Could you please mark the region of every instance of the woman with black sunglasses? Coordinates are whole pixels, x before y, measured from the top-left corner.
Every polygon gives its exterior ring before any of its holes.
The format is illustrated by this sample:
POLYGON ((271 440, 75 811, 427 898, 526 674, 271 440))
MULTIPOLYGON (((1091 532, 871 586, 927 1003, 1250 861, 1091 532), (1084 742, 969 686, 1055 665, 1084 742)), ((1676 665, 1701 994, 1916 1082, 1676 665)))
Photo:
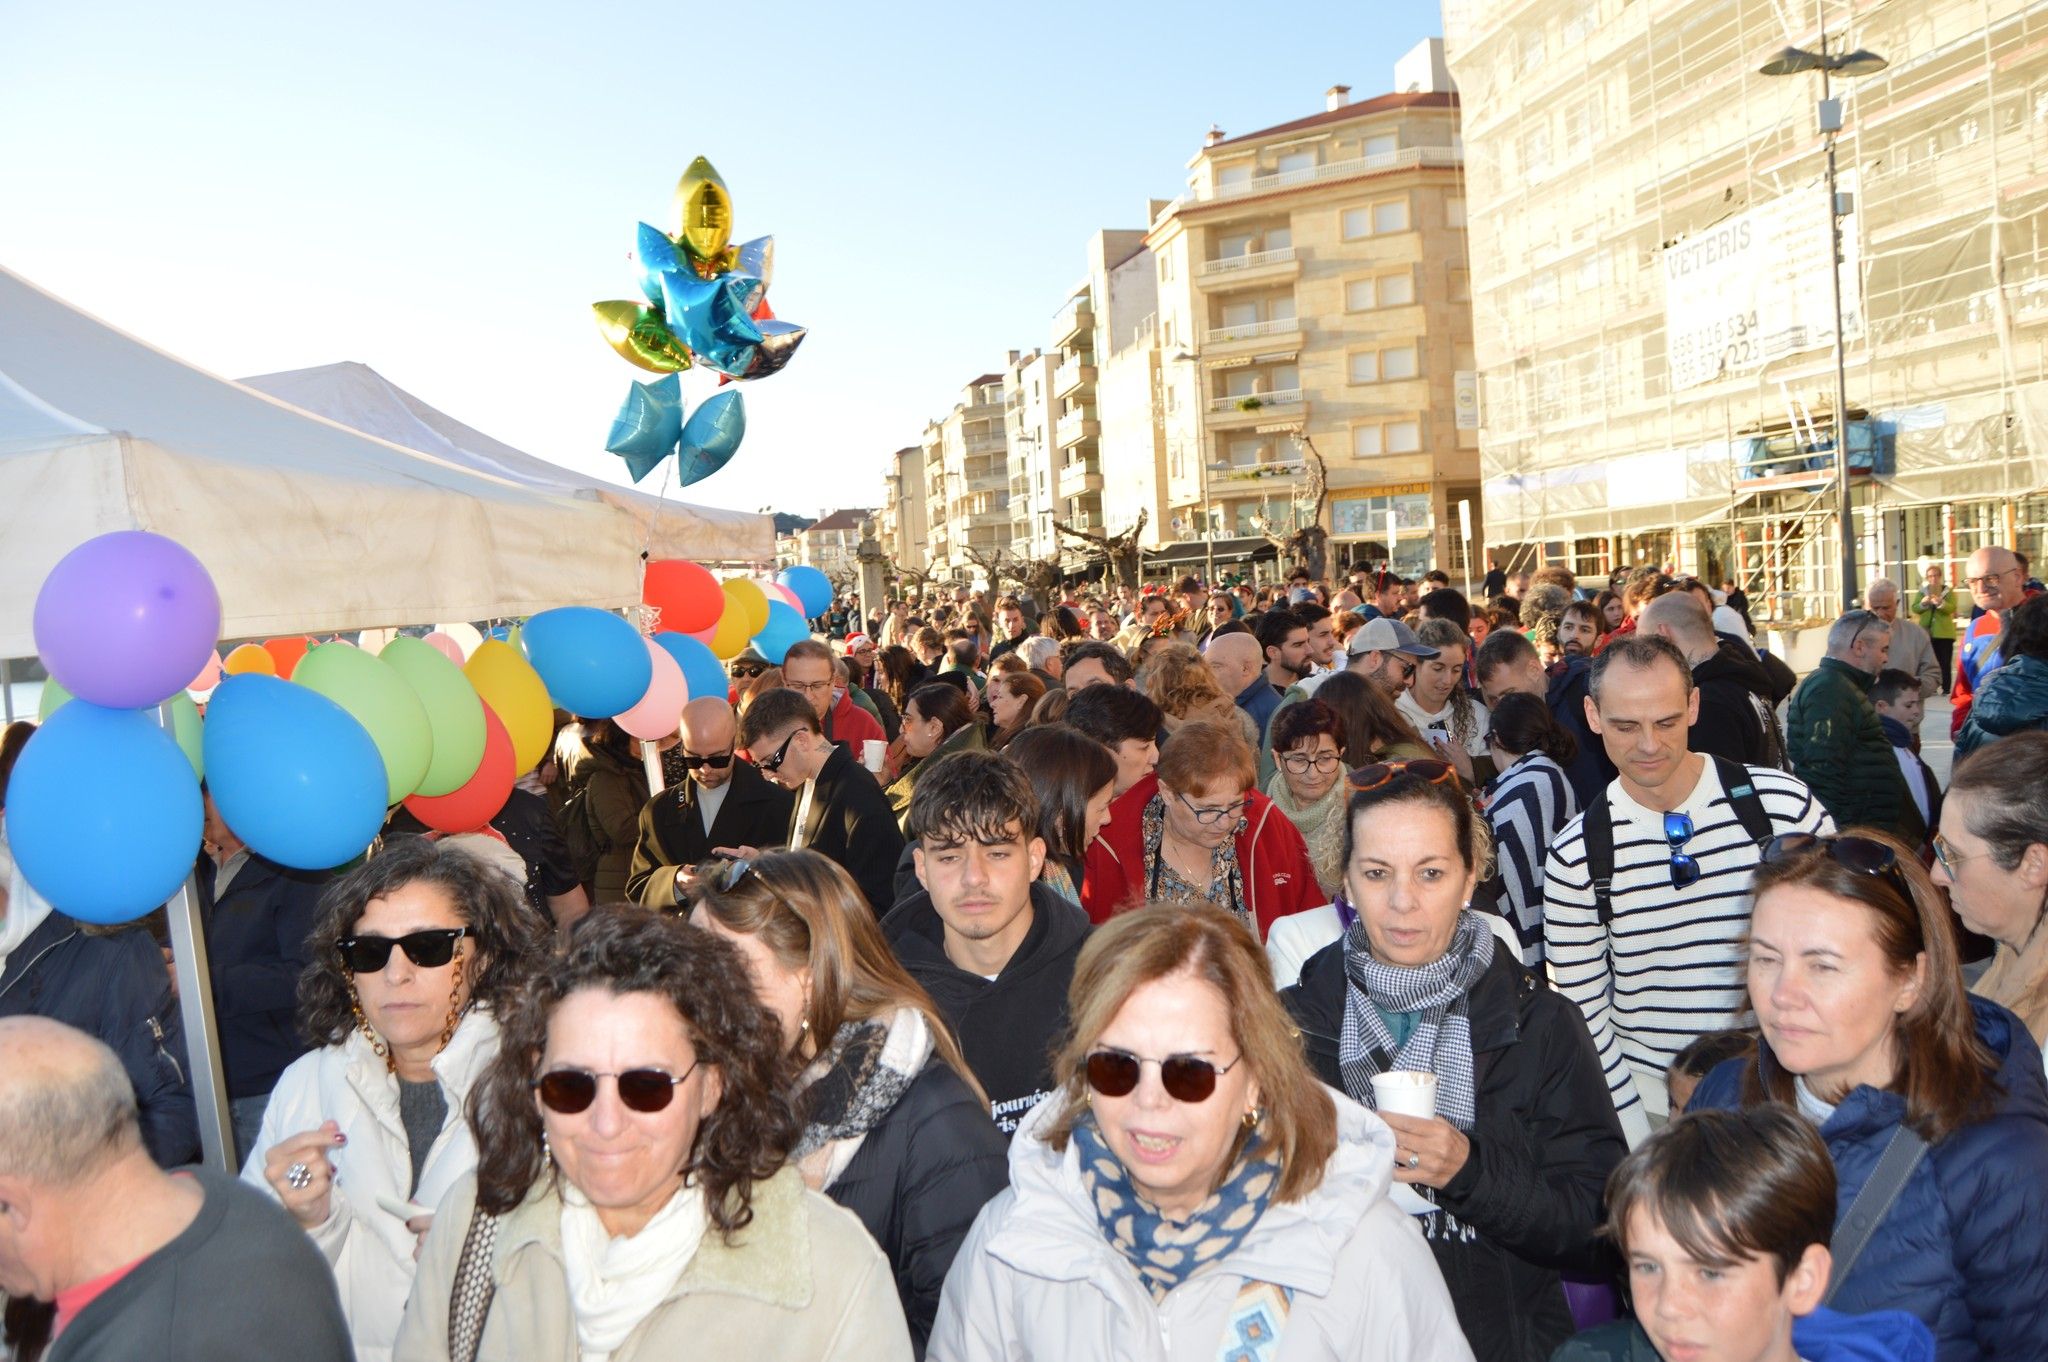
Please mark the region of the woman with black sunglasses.
POLYGON ((389 1358, 411 1282, 419 1239, 441 1198, 475 1166, 475 1147, 461 1115, 477 1078, 498 1049, 498 1017, 511 994, 548 953, 550 930, 509 873, 439 841, 409 837, 395 841, 328 888, 310 945, 312 961, 299 983, 299 1030, 320 1047, 299 1058, 280 1075, 242 1176, 271 1193, 299 1221, 332 1264, 359 1358, 372 1362, 389 1358))
POLYGON ((2024 1025, 2001 1005, 1966 993, 1946 908, 1916 856, 1887 834, 1856 828, 1839 837, 1785 836, 1772 841, 1757 872, 1747 952, 1747 987, 1763 1035, 1754 1058, 1727 1061, 1700 1082, 1691 1110, 1780 1102, 1794 1106, 1817 1126, 1836 1164, 1839 1212, 1831 1307, 1850 1314, 1892 1308, 1915 1314, 1934 1332, 1939 1362, 2040 1356, 2048 1324, 2048 1090, 2039 1049, 2024 1025), (1846 1254, 1859 1216, 1879 1216, 1860 1255, 1846 1254), (1887 1179, 1888 1159, 1904 1172, 1887 1179))
POLYGON ((698 1356, 908 1362, 910 1343, 888 1263, 856 1219, 807 1186, 788 1158, 800 1132, 780 1026, 751 990, 747 966, 730 943, 673 917, 624 906, 598 909, 578 923, 564 952, 548 962, 505 1009, 503 1046, 481 1080, 470 1114, 479 1152, 475 1175, 450 1193, 422 1250, 418 1278, 398 1337, 397 1355, 411 1362, 511 1362, 544 1357, 623 1362, 698 1356))
POLYGON ((1507 923, 1469 907, 1491 855, 1488 831, 1448 764, 1433 759, 1360 769, 1348 813, 1344 907, 1353 915, 1338 943, 1313 956, 1281 999, 1299 1024, 1310 1064, 1321 1078, 1379 1113, 1396 1138, 1394 1204, 1413 1214, 1443 1273, 1474 1356, 1501 1362, 1543 1362, 1574 1330, 1559 1272, 1602 1267, 1597 1244, 1605 1179, 1628 1151, 1582 1014, 1516 960, 1507 923))
POLYGON ((955 1261, 931 1336, 931 1356, 960 1362, 1049 1357, 1088 1362, 1149 1358, 1279 1357, 1294 1362, 1420 1362, 1470 1358, 1437 1268, 1387 1197, 1394 1142, 1382 1122, 1317 1082, 1272 990, 1259 944, 1241 923, 1215 908, 1153 905, 1123 915, 1093 933, 1080 953, 1069 991, 1071 1028, 1054 1061, 1056 1089, 1027 1116, 1010 1145, 1010 1188, 984 1209, 955 1261))

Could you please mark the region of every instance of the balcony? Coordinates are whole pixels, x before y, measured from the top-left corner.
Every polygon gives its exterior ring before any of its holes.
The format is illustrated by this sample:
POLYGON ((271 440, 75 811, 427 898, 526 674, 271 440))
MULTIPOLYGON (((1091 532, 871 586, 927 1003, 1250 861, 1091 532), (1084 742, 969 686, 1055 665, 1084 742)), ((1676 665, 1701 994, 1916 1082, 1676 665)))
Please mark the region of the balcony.
POLYGON ((1080 496, 1090 492, 1101 492, 1103 479, 1097 458, 1090 457, 1066 461, 1059 467, 1055 493, 1062 499, 1080 496))
POLYGON ((1097 378, 1097 367, 1075 355, 1062 361, 1055 370, 1053 388, 1054 398, 1063 397, 1085 384, 1093 384, 1097 378))
POLYGON ((1284 317, 1264 321, 1208 328, 1204 334, 1204 346, 1210 346, 1265 339, 1284 335, 1299 336, 1301 323, 1294 317, 1284 317))
POLYGON ((1059 418, 1055 427, 1055 443, 1058 448, 1065 449, 1087 440, 1099 438, 1100 424, 1092 408, 1083 407, 1070 411, 1059 418))
POLYGON ((1253 175, 1248 181, 1227 186, 1207 186, 1197 189, 1191 197, 1198 202, 1222 201, 1252 196, 1301 185, 1418 168, 1457 167, 1463 163, 1462 149, 1449 146, 1421 146, 1398 149, 1392 152, 1325 164, 1300 170, 1253 175))
POLYGON ((1194 273, 1200 286, 1213 292, 1234 288, 1269 284, 1298 277, 1302 266, 1292 246, 1265 251, 1222 257, 1201 262, 1194 273))
POLYGON ((1091 299, 1085 294, 1072 300, 1055 316, 1051 340, 1053 345, 1063 345, 1091 332, 1094 320, 1091 299))
POLYGON ((1242 428, 1280 421, 1298 421, 1305 415, 1306 405, 1302 390, 1295 388, 1253 394, 1214 397, 1207 405, 1207 426, 1216 429, 1242 428))
POLYGON ((1002 434, 993 435, 967 436, 963 439, 964 452, 971 456, 1004 453, 1008 445, 1002 434))
POLYGON ((954 489, 956 494, 962 493, 1007 492, 1009 488, 1009 480, 1005 471, 997 471, 970 473, 959 480, 959 485, 954 489))

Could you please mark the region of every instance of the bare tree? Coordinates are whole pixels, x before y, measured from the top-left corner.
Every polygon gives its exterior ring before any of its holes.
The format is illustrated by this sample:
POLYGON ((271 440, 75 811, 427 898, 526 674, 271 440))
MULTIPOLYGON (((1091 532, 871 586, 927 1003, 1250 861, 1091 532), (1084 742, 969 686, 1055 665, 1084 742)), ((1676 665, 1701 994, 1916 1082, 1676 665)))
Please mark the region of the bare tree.
POLYGON ((1057 519, 1053 520, 1053 528, 1059 533, 1095 546, 1094 560, 1104 563, 1118 584, 1126 584, 1135 589, 1140 585, 1140 539, 1150 513, 1142 508, 1131 528, 1114 536, 1077 529, 1057 519))
POLYGON ((1003 593, 1002 583, 1007 579, 1023 584, 1025 561, 1005 546, 986 550, 970 545, 961 550, 963 557, 987 577, 991 594, 998 597, 1003 593))
POLYGON ((1064 576, 1058 556, 1023 561, 1021 581, 1041 610, 1048 609, 1059 595, 1064 576))
POLYGON ((1328 497, 1328 479, 1326 463, 1305 431, 1290 432, 1304 448, 1304 496, 1295 499, 1298 506, 1306 504, 1298 529, 1287 535, 1276 534, 1267 522, 1260 525, 1263 536, 1275 547, 1283 573, 1289 564, 1305 567, 1314 580, 1322 580, 1326 574, 1328 551, 1328 533, 1322 525, 1322 516, 1328 497))
POLYGON ((922 597, 931 587, 943 578, 929 569, 909 567, 895 559, 890 559, 887 565, 888 576, 901 588, 906 583, 916 586, 916 596, 922 597))

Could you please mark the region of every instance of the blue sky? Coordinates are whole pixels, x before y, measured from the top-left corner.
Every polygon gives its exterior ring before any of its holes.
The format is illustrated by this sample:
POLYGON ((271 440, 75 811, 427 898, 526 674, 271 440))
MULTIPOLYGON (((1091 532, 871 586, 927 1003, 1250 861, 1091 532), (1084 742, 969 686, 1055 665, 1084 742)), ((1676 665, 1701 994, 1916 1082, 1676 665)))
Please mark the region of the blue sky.
MULTIPOLYGON (((608 351, 588 318, 590 301, 635 296, 629 253, 637 220, 667 227, 674 180, 695 154, 709 155, 735 195, 735 238, 776 235, 775 311, 813 330, 787 371, 747 387, 749 435, 731 466, 683 495, 708 504, 800 510, 875 501, 883 461, 1011 348, 1040 346, 1098 227, 1141 227, 1144 199, 1179 193, 1188 159, 1213 121, 1233 135, 1319 111, 1325 87, 1346 82, 1360 99, 1389 88, 1394 59, 1441 24, 1427 0, 1241 5, 666 5, 265 0, 74 4, 0 0, 0 264, 152 343, 230 377, 356 359, 468 423, 547 459, 623 481, 623 465, 601 448, 606 425, 637 371, 608 351)), ((694 402, 710 380, 685 378, 694 402)))

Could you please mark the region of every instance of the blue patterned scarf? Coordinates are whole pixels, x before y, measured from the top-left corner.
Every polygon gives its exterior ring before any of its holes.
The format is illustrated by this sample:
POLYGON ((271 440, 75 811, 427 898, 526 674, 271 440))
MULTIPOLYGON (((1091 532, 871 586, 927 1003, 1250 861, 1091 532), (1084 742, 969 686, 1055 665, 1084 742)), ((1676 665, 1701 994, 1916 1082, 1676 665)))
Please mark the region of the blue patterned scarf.
POLYGON ((1227 1256, 1243 1241, 1270 1203, 1281 1170, 1277 1161, 1261 1149, 1254 1135, 1218 1189, 1183 1222, 1169 1221, 1135 1189, 1124 1166, 1104 1141, 1090 1113, 1077 1122, 1072 1135, 1079 1151, 1080 1168, 1105 1239, 1128 1259, 1156 1302, 1200 1269, 1227 1256))

